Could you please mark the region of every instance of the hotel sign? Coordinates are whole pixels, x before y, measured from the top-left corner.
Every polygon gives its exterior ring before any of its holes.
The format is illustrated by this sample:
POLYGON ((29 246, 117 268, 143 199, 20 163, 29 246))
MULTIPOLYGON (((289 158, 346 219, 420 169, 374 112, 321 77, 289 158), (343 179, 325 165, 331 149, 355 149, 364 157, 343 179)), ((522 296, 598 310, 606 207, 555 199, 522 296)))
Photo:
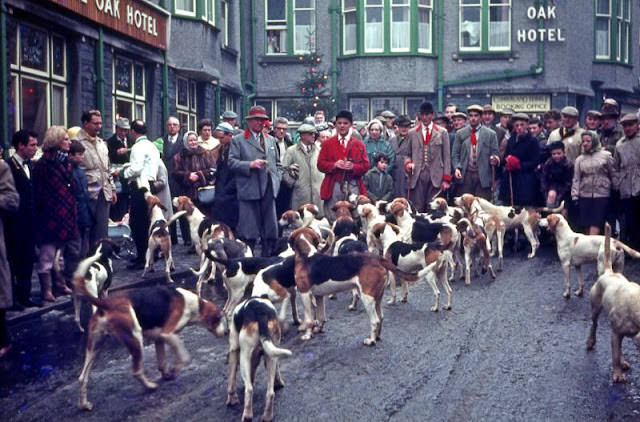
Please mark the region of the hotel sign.
POLYGON ((161 9, 139 0, 47 0, 83 16, 88 19, 117 32, 124 34, 142 42, 163 50, 167 50, 167 30, 168 14, 161 9))
POLYGON ((499 111, 505 108, 509 108, 516 112, 532 113, 541 112, 545 112, 551 109, 551 99, 549 95, 537 94, 532 95, 492 95, 492 105, 495 110, 499 111))
POLYGON ((530 42, 562 42, 566 41, 564 29, 556 27, 549 27, 557 17, 556 13, 557 5, 550 5, 548 6, 531 6, 526 9, 527 18, 532 22, 540 20, 545 22, 545 26, 541 28, 522 29, 518 29, 516 33, 517 40, 519 43, 530 42))

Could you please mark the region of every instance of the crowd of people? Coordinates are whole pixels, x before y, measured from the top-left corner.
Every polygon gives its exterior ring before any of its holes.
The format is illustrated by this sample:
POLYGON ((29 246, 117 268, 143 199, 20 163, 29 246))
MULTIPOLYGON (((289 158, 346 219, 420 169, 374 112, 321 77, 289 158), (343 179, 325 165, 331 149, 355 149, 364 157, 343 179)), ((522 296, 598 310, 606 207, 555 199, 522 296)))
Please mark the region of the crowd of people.
MULTIPOLYGON (((4 230, 0 230, 0 327, 0 358, 11 348, 4 321, 6 310, 37 306, 71 292, 71 278, 77 264, 96 241, 107 236, 109 220, 118 221, 128 216, 137 252, 128 269, 143 269, 150 222, 144 195, 151 192, 163 202, 167 219, 173 214, 172 197, 187 195, 204 214, 225 224, 253 249, 259 242, 263 257, 273 254, 279 234, 277 219, 285 211, 312 202, 327 219, 333 220, 333 204, 354 194, 364 194, 374 201, 405 197, 423 212, 437 195, 451 200, 464 192, 510 206, 566 205, 564 211, 574 229, 597 235, 607 220, 619 229, 619 236, 633 247, 640 247, 640 127, 637 113, 621 115, 616 101, 607 98, 600 110, 587 111, 583 129, 579 125, 579 111, 571 106, 532 116, 505 109, 498 112, 490 105, 472 105, 463 110, 450 103, 438 114, 430 102, 423 102, 415 119, 387 111, 366 124, 354 125, 351 111, 340 110, 330 122, 321 110, 306 119, 291 136, 288 119, 280 117, 271 122, 263 107, 253 106, 245 117, 246 129, 240 130, 235 112, 225 111, 218 126, 209 119, 200 120, 196 131, 182 131, 177 117, 166 120, 166 133, 152 141, 144 121, 117 118, 115 134, 105 141, 100 136, 103 115, 95 109, 83 113, 80 127, 51 126, 42 136, 25 128, 12 135, 12 150, 6 162, 0 162, 0 206, 4 230), (34 266, 40 283, 40 299, 32 298, 31 280, 34 266), (64 260, 62 275, 52 269, 59 254, 64 260)), ((183 245, 194 247, 185 216, 171 227, 172 244, 179 244, 178 229, 183 245)))

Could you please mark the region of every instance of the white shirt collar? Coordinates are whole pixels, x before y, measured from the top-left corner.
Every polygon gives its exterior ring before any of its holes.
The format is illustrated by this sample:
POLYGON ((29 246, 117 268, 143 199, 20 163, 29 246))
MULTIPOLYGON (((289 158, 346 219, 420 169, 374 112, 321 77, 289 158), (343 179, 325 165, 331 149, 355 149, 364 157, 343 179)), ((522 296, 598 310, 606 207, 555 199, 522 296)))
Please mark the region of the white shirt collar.
POLYGON ((24 160, 18 153, 14 153, 13 156, 20 165, 24 167, 24 160))

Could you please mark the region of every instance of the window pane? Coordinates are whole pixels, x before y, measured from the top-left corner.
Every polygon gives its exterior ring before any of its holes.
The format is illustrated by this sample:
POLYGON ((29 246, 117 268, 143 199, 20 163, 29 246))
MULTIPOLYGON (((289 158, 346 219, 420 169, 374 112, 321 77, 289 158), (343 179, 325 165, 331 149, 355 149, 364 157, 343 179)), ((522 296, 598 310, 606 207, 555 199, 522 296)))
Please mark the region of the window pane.
POLYGON ((197 110, 196 103, 196 83, 192 82, 190 85, 189 103, 190 109, 194 111, 197 110))
POLYGON ((620 0, 614 0, 616 5, 617 15, 620 19, 622 16, 622 1, 620 0))
POLYGON ((481 10, 480 7, 463 7, 461 14, 461 21, 460 26, 462 47, 480 47, 480 37, 481 33, 480 18, 480 14, 481 10))
POLYGON ((135 113, 136 119, 146 120, 144 110, 144 104, 136 103, 135 108, 135 113))
POLYGON ((297 121, 298 110, 299 100, 293 99, 289 99, 285 100, 277 100, 276 109, 276 117, 284 117, 291 121, 297 121))
POLYGON ((256 100, 254 105, 258 105, 264 107, 266 111, 266 115, 270 117, 270 120, 273 121, 273 117, 272 102, 271 100, 256 100))
POLYGON ((138 96, 144 96, 144 66, 140 65, 135 65, 135 94, 138 96))
POLYGON ((491 6, 490 11, 489 38, 489 47, 508 48, 510 44, 510 27, 509 6, 491 6))
POLYGON ((131 122, 133 119, 133 105, 131 101, 122 100, 117 98, 115 104, 115 121, 119 118, 128 118, 131 122))
POLYGON ((312 8, 314 7, 313 2, 313 0, 295 0, 295 8, 312 8))
POLYGON ((267 0, 267 20, 271 21, 276 20, 286 21, 286 0, 267 0))
POLYGON ((419 13, 418 31, 419 35, 418 44, 418 48, 422 50, 431 50, 431 16, 430 9, 424 8, 420 8, 418 13, 419 13))
POLYGON ((365 40, 365 51, 382 50, 384 45, 383 20, 382 22, 383 8, 367 8, 366 11, 365 40))
POLYGON ((383 0, 366 0, 366 5, 369 6, 373 6, 373 5, 377 6, 381 6, 383 4, 383 0))
POLYGON ((267 30, 267 54, 279 54, 286 53, 287 50, 286 45, 287 44, 286 37, 286 30, 267 30))
POLYGON ((132 93, 132 66, 131 62, 126 61, 119 59, 115 59, 115 82, 117 90, 132 93))
POLYGON ((366 98, 351 98, 349 102, 351 111, 353 115, 354 121, 362 121, 369 122, 369 100, 366 98))
POLYGON ((599 14, 609 15, 610 5, 610 0, 597 0, 597 9, 596 13, 599 14))
POLYGON ((47 73, 47 49, 48 40, 47 33, 25 25, 20 25, 20 32, 21 56, 21 65, 42 71, 47 73))
POLYGON ((295 44, 294 48, 296 52, 307 52, 315 50, 315 27, 313 11, 295 11, 295 44))
POLYGON ((65 76, 64 71, 65 70, 64 63, 65 56, 64 49, 64 39, 53 36, 52 39, 52 72, 54 75, 63 77, 65 76))
POLYGON ((397 97, 399 98, 371 98, 371 108, 374 116, 380 115, 383 111, 388 110, 392 111, 394 114, 399 115, 403 114, 403 98, 397 97))
POLYGON ((408 98, 406 101, 407 108, 406 111, 407 116, 411 119, 413 119, 417 116, 420 106, 424 100, 423 98, 408 98))
POLYGON ((631 18, 631 11, 630 0, 624 0, 624 16, 626 20, 630 20, 631 18))
POLYGON ((183 128, 187 130, 192 130, 192 129, 189 125, 189 117, 188 113, 180 112, 178 112, 177 115, 181 128, 183 128))
POLYGON ((356 30, 356 13, 354 12, 344 13, 345 26, 344 31, 344 36, 345 38, 344 43, 344 47, 345 51, 355 52, 356 50, 357 39, 356 30))
POLYGON ((17 64, 17 26, 14 20, 7 20, 7 40, 9 52, 10 60, 10 64, 17 64))
POLYGON ((65 88, 61 86, 53 85, 52 88, 52 103, 51 110, 52 108, 51 123, 53 125, 59 125, 66 126, 65 118, 65 88))
POLYGON ((609 19, 605 18, 596 18, 596 57, 609 57, 609 19))
POLYGON ((193 12, 195 13, 194 1, 192 0, 176 0, 175 7, 179 10, 193 12))
POLYGON ((356 0, 344 0, 343 7, 343 9, 355 9, 356 7, 356 0))
POLYGON ((188 107, 189 104, 188 99, 188 80, 181 78, 177 78, 177 104, 180 106, 188 107))
POLYGON ((190 114, 189 117, 189 130, 191 130, 195 131, 197 128, 196 119, 196 115, 192 114, 190 114))
POLYGON ((392 10, 391 37, 391 49, 404 49, 408 50, 410 46, 410 32, 409 11, 409 7, 403 7, 393 7, 392 10))
POLYGON ((47 83, 26 78, 22 78, 21 94, 22 118, 21 128, 33 130, 40 134, 44 134, 48 126, 47 115, 48 106, 47 103, 47 83))
POLYGON ((20 115, 18 105, 19 107, 18 100, 19 94, 17 94, 18 86, 18 77, 14 74, 12 74, 11 77, 10 102, 10 106, 9 113, 14 117, 10 121, 11 129, 11 133, 15 132, 19 129, 19 125, 18 120, 20 115))
POLYGON ((431 0, 419 0, 418 3, 421 6, 431 6, 431 0))

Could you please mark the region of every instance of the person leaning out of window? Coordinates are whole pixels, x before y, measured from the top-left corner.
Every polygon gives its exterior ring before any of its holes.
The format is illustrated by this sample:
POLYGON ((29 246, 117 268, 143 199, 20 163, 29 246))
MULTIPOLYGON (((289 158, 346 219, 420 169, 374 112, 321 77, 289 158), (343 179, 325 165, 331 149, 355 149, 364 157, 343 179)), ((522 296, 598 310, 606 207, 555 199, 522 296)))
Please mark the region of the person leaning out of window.
POLYGON ((608 214, 613 172, 613 158, 611 154, 600 146, 598 135, 592 131, 584 131, 581 136, 582 153, 577 158, 574 165, 574 173, 571 191, 572 200, 577 211, 579 228, 588 228, 588 234, 593 235, 599 234, 608 214))

